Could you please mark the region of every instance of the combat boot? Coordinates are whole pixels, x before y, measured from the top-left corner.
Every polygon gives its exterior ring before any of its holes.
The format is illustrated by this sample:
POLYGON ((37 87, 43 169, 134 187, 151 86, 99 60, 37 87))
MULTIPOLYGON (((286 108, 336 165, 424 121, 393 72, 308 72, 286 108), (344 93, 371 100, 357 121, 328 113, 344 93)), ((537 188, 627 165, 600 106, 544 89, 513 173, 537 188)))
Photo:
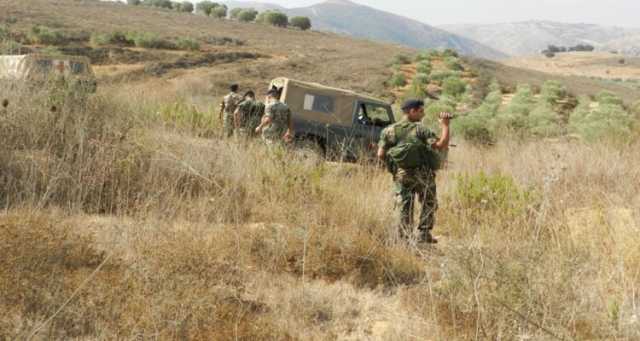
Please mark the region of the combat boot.
POLYGON ((432 235, 430 230, 423 230, 422 232, 421 230, 419 241, 421 243, 434 244, 438 243, 438 240, 432 235))

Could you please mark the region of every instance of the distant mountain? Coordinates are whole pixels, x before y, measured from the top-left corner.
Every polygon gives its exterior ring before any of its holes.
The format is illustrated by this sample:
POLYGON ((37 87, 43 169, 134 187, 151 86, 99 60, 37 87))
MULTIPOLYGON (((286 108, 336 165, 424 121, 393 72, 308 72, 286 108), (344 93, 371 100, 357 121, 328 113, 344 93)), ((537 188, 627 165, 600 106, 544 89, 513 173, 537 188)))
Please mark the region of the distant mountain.
POLYGON ((536 54, 551 44, 559 46, 572 46, 586 43, 595 46, 597 50, 607 51, 614 50, 631 55, 640 55, 640 29, 634 29, 615 27, 610 27, 591 24, 573 24, 544 21, 527 21, 521 22, 482 25, 478 24, 457 24, 440 26, 440 28, 482 43, 506 54, 517 56, 536 54))
POLYGON ((291 16, 306 16, 311 18, 313 29, 323 31, 328 31, 356 37, 380 41, 392 42, 420 49, 427 48, 454 48, 462 54, 492 59, 499 59, 507 57, 505 54, 470 39, 456 35, 411 19, 365 6, 346 0, 330 0, 323 3, 307 7, 287 9, 274 5, 267 5, 248 2, 230 1, 225 2, 230 8, 239 7, 253 7, 259 10, 259 4, 265 9, 277 9, 291 16))

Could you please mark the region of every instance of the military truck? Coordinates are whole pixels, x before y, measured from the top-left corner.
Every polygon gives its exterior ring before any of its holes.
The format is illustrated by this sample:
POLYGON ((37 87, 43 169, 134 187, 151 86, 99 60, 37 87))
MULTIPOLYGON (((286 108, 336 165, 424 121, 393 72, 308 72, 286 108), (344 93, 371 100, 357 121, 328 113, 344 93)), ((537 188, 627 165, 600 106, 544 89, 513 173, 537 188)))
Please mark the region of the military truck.
POLYGON ((321 152, 329 156, 347 160, 354 160, 364 155, 372 155, 376 149, 380 134, 383 128, 395 122, 391 106, 384 101, 348 90, 334 88, 315 83, 304 82, 286 78, 276 78, 271 83, 271 87, 276 87, 281 91, 280 100, 287 104, 291 110, 296 138, 299 141, 311 143, 319 148, 321 152))
POLYGON ((10 86, 13 86, 22 84, 39 86, 51 80, 64 80, 66 84, 74 88, 87 93, 94 93, 97 87, 97 83, 88 58, 76 56, 51 56, 36 54, 29 54, 27 55, 10 55, 0 56, 0 82, 6 83, 10 86))

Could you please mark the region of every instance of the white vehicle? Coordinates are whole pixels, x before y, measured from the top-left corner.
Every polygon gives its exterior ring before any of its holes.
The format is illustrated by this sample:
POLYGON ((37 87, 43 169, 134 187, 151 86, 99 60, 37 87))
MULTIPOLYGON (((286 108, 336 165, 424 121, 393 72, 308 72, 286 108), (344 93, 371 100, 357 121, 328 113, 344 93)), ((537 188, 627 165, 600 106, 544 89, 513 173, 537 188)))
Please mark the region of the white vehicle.
POLYGON ((12 55, 0 56, 0 81, 16 84, 21 83, 42 83, 52 79, 58 79, 61 77, 65 80, 71 82, 75 85, 79 85, 84 91, 92 93, 96 91, 96 87, 97 83, 88 58, 76 56, 50 56, 35 54, 29 54, 27 55, 12 55))

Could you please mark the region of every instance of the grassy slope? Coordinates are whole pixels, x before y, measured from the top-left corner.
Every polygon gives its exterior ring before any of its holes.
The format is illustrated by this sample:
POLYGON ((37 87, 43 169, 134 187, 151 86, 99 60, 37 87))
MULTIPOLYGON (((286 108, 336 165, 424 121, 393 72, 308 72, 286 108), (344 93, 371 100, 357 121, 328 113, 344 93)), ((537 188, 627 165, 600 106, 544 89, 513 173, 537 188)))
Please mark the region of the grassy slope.
POLYGON ((304 154, 266 149, 259 143, 248 145, 199 137, 194 130, 148 112, 145 101, 168 101, 171 91, 201 91, 221 80, 229 81, 244 68, 250 68, 252 83, 261 84, 279 69, 309 79, 322 70, 325 83, 357 87, 359 72, 370 71, 379 79, 394 48, 315 33, 305 33, 229 23, 147 9, 135 9, 91 2, 25 1, 43 7, 32 11, 17 2, 1 7, 19 17, 25 29, 34 20, 79 20, 104 23, 106 29, 120 28, 110 20, 124 21, 141 30, 155 29, 169 35, 199 27, 210 34, 241 37, 249 42, 244 48, 274 55, 269 59, 172 73, 162 79, 151 77, 134 84, 121 84, 122 91, 98 93, 86 106, 61 105, 58 112, 49 112, 47 94, 11 93, 11 105, 1 113, 0 130, 4 148, 0 149, 0 201, 7 209, 0 214, 0 248, 8 255, 0 258, 0 339, 23 339, 32 333, 49 317, 55 317, 37 335, 47 339, 243 339, 247 340, 338 339, 404 340, 549 339, 638 339, 640 327, 637 304, 640 261, 638 226, 640 198, 637 144, 626 146, 568 144, 563 142, 504 143, 490 149, 461 145, 450 153, 451 167, 438 174, 440 203, 436 233, 444 237, 437 248, 425 250, 398 243, 391 225, 390 175, 374 165, 331 165, 304 154), (283 43, 295 53, 262 42, 266 31, 287 34, 283 43), (76 296, 71 295, 101 264, 105 264, 76 296), (328 44, 316 49, 307 37, 315 36, 328 44), (128 91, 140 86, 155 93, 144 96, 128 91), (356 64, 364 53, 378 64, 356 64), (195 26, 166 28, 189 19, 195 26), (485 180, 477 172, 504 176, 485 180), (325 57, 345 62, 321 64, 325 57), (289 64, 292 57, 302 68, 289 64), (374 55, 379 48, 388 55, 374 55), (54 314, 70 298, 69 304, 54 314))

